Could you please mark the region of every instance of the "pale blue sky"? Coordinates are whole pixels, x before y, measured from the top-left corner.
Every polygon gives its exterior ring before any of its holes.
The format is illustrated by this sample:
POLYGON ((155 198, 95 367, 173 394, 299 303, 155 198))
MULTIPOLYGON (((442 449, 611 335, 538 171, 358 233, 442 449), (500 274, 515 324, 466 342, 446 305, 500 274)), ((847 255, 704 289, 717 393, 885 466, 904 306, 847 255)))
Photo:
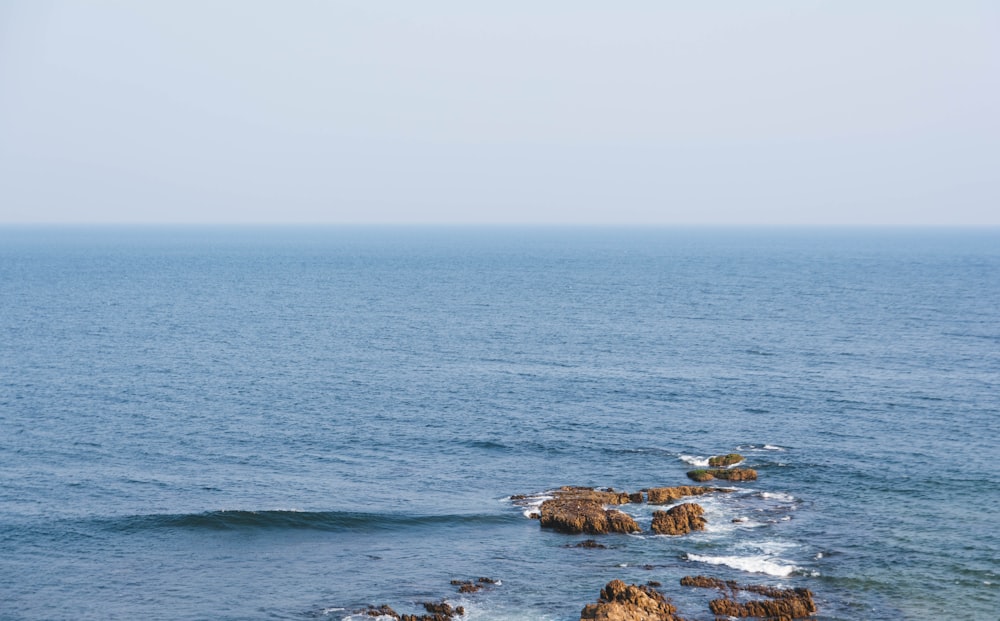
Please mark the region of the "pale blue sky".
POLYGON ((853 225, 1000 225, 1000 1, 721 1, 714 2, 470 1, 89 1, 0 0, 0 222, 469 223, 853 225))

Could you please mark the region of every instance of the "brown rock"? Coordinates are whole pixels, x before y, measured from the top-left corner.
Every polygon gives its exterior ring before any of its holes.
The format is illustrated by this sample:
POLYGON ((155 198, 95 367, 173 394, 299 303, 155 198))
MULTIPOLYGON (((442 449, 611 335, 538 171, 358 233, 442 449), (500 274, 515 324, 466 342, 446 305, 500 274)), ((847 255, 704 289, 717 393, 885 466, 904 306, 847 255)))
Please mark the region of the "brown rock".
POLYGON ((739 587, 735 581, 725 581, 715 578, 703 576, 684 576, 679 583, 683 586, 702 588, 714 588, 722 590, 738 590, 739 587))
POLYGON ((766 600, 753 600, 741 603, 729 598, 725 598, 713 600, 709 603, 710 610, 715 614, 720 616, 741 617, 766 617, 775 621, 788 621, 813 615, 817 610, 810 591, 806 589, 792 589, 786 590, 769 588, 770 591, 780 593, 776 599, 766 600))
POLYGON ((679 499, 686 496, 695 496, 715 492, 727 492, 732 491, 720 488, 699 486, 676 486, 670 487, 649 488, 645 490, 649 504, 665 504, 679 499))
POLYGON ((585 606, 581 612, 581 621, 683 621, 674 615, 677 609, 658 592, 648 586, 627 585, 620 580, 611 581, 602 589, 598 603, 585 606))
POLYGON ((694 530, 704 530, 706 521, 702 516, 704 512, 702 507, 694 503, 686 503, 675 506, 666 511, 655 511, 653 514, 652 529, 655 534, 682 535, 694 530))
POLYGON ((704 482, 716 479, 722 479, 732 481, 748 481, 757 479, 757 471, 747 468, 733 468, 731 469, 698 469, 687 472, 687 476, 693 480, 699 482, 704 482))
POLYGON ((596 540, 592 539, 588 539, 572 546, 566 546, 569 547, 581 548, 592 549, 606 549, 606 546, 597 542, 596 540))
POLYGON ((634 519, 620 511, 603 508, 606 504, 617 505, 629 503, 629 496, 626 492, 598 491, 588 488, 563 487, 555 493, 554 497, 542 503, 539 509, 541 526, 570 534, 586 533, 591 534, 604 534, 613 532, 624 533, 636 532, 640 530, 634 519))

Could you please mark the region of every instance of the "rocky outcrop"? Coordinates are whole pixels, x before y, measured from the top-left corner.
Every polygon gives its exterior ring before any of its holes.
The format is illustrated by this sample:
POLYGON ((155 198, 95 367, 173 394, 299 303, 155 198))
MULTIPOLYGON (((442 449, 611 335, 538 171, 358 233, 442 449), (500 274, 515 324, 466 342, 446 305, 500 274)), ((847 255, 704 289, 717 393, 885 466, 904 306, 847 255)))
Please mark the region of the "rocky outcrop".
POLYGON ((739 602, 727 597, 709 601, 709 609, 718 616, 741 617, 765 617, 774 621, 789 621, 814 615, 817 611, 811 592, 807 589, 778 589, 770 588, 770 592, 778 592, 769 600, 754 600, 743 602, 739 602))
POLYGON ((733 453, 721 456, 713 456, 709 458, 708 465, 713 468, 721 468, 733 465, 743 461, 744 457, 740 454, 733 453))
POLYGON ((694 503, 686 503, 675 506, 666 511, 655 511, 653 514, 652 529, 655 534, 682 535, 695 530, 704 530, 706 520, 702 517, 704 512, 702 507, 694 503))
POLYGON ((428 614, 416 615, 418 614, 400 614, 387 605, 382 605, 378 607, 371 607, 361 613, 371 617, 389 617, 398 621, 448 621, 456 617, 465 615, 465 610, 462 606, 454 607, 444 601, 436 603, 425 603, 424 606, 428 614))
POLYGON ((598 491, 587 488, 564 487, 557 491, 554 497, 543 502, 539 509, 541 526, 566 533, 574 534, 585 533, 590 534, 629 533, 641 531, 638 525, 631 516, 614 509, 605 509, 604 505, 617 505, 629 503, 629 494, 624 492, 598 491))
POLYGON ((620 580, 614 580, 606 585, 601 591, 598 603, 584 606, 580 617, 581 621, 684 621, 675 615, 676 608, 658 592, 648 586, 627 585, 620 580))
POLYGON ((734 581, 728 581, 702 576, 685 576, 680 582, 682 586, 719 589, 725 592, 724 596, 709 603, 710 610, 718 616, 739 617, 765 617, 774 621, 788 621, 813 615, 817 612, 812 593, 807 589, 785 589, 764 585, 739 585, 734 581), (735 599, 739 591, 750 592, 770 598, 769 600, 753 600, 741 602, 735 599))
POLYGON ((724 581, 717 578, 702 576, 685 576, 680 580, 680 584, 684 586, 700 588, 714 588, 722 590, 738 590, 738 584, 734 581, 724 581))
POLYGON ((687 476, 691 479, 697 482, 706 482, 715 479, 721 479, 735 482, 740 481, 751 481, 757 479, 757 473, 754 469, 744 468, 734 468, 730 469, 698 469, 687 472, 687 476))
POLYGON ((695 496, 715 492, 726 492, 733 491, 720 488, 700 486, 675 486, 671 487, 666 487, 650 488, 643 490, 646 494, 647 501, 651 504, 664 504, 675 501, 687 496, 695 496))

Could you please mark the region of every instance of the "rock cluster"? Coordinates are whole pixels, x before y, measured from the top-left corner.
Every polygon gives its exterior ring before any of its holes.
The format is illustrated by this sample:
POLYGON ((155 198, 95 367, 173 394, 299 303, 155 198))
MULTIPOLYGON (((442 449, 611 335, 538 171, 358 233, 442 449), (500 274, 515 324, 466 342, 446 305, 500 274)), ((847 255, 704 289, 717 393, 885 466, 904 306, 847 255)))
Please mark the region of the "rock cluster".
POLYGON ((681 585, 705 588, 715 588, 725 592, 723 597, 709 602, 709 609, 718 616, 739 617, 765 617, 773 621, 789 621, 814 615, 817 611, 811 591, 803 588, 785 589, 763 585, 753 585, 741 586, 733 581, 724 581, 714 578, 702 576, 688 576, 681 579, 681 585), (740 590, 766 596, 769 600, 752 600, 741 602, 736 600, 736 596, 740 590))
POLYGON ((483 588, 488 584, 497 584, 498 581, 494 579, 486 577, 479 577, 476 581, 468 580, 452 580, 451 584, 459 587, 459 593, 472 593, 477 592, 483 588))
POLYGON ((754 469, 746 468, 738 468, 726 469, 719 468, 715 469, 698 469, 687 472, 687 476, 691 479, 697 482, 706 482, 715 479, 721 479, 735 482, 742 481, 751 481, 757 479, 757 473, 754 469))
POLYGON ((390 617, 398 621, 448 621, 456 616, 464 616, 465 612, 464 608, 460 606, 455 608, 443 601, 436 603, 425 603, 424 606, 427 614, 418 615, 416 614, 400 614, 387 605, 382 605, 378 607, 372 607, 363 612, 370 617, 390 617))
POLYGON ((652 529, 654 533, 670 535, 682 535, 695 530, 704 530, 706 522, 703 516, 704 511, 702 507, 694 503, 683 503, 665 511, 657 511, 653 512, 652 529))
POLYGON ((658 592, 648 586, 626 585, 622 580, 613 580, 602 589, 597 604, 587 604, 581 612, 580 621, 683 621, 678 617, 674 616, 677 609, 658 592))
MULTIPOLYGON (((714 487, 686 486, 649 488, 633 493, 566 486, 553 492, 553 497, 544 501, 539 508, 538 516, 542 527, 570 534, 581 534, 633 533, 641 530, 638 524, 631 516, 612 508, 604 507, 647 501, 652 504, 663 504, 688 496, 694 496, 714 492, 725 492, 732 491, 714 487)), ((703 529, 704 524, 703 518, 699 527, 690 528, 686 531, 703 529)), ((515 501, 528 498, 520 495, 515 501)))
MULTIPOLYGON (((463 606, 454 607, 445 600, 430 602, 421 603, 427 614, 400 614, 386 604, 378 606, 371 606, 356 613, 372 617, 389 617, 397 621, 448 621, 456 617, 464 617, 466 612, 463 606)), ((499 584, 498 580, 486 577, 480 577, 476 581, 468 580, 452 580, 451 584, 459 587, 459 592, 466 593, 479 591, 485 585, 499 584)))

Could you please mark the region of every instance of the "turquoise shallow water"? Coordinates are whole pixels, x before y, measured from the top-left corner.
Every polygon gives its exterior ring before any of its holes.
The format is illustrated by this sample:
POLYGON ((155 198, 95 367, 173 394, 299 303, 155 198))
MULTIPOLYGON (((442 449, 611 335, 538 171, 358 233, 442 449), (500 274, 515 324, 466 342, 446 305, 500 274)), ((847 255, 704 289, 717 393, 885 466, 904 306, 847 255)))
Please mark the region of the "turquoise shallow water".
MULTIPOLYGON (((1000 608, 997 520, 1000 502, 991 471, 1000 455, 1000 231, 284 228, 5 228, 0 240, 0 619, 342 619, 369 604, 387 603, 403 612, 443 595, 467 607, 470 620, 573 619, 608 580, 658 581, 688 619, 710 619, 706 594, 677 584, 687 574, 808 588, 816 594, 821 619, 995 619, 1000 608), (685 473, 710 455, 740 451, 761 476, 730 494, 704 498, 710 528, 685 537, 606 536, 599 551, 572 548, 581 538, 541 531, 508 497, 573 484, 627 489, 686 483, 685 473), (496 577, 502 584, 477 594, 459 596, 449 580, 496 577)), ((626 507, 648 528, 651 507, 626 507)))

